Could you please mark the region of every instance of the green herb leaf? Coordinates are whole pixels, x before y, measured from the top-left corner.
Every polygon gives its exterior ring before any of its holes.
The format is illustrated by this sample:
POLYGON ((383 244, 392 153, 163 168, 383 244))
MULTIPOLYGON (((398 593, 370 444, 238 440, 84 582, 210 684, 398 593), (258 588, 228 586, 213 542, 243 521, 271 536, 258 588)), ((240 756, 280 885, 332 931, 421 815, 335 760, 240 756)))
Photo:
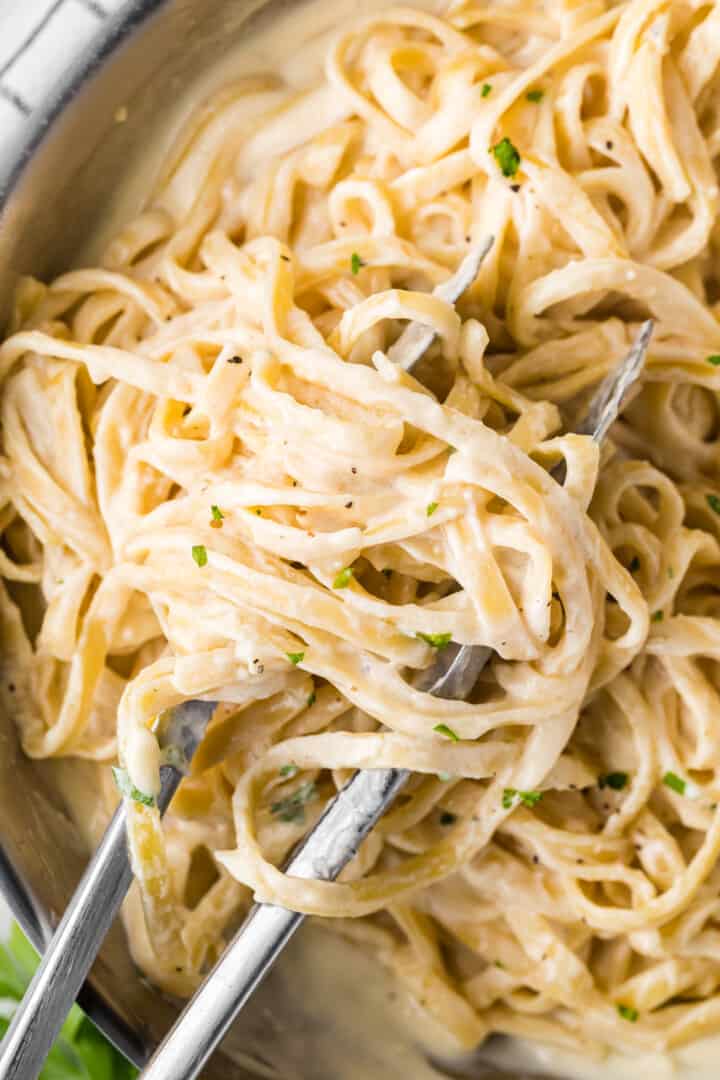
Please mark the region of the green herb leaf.
POLYGON ((528 91, 525 98, 532 103, 540 103, 544 96, 544 91, 539 89, 528 91))
POLYGON ((507 788, 503 790, 502 803, 503 809, 509 809, 514 805, 516 800, 522 802, 527 808, 531 809, 535 807, 542 797, 542 792, 536 791, 524 791, 511 788, 507 788))
POLYGON ((293 665, 297 665, 303 661, 305 656, 305 652, 304 651, 300 652, 292 653, 287 651, 286 655, 288 659, 293 665))
POLYGON ((664 615, 662 611, 658 610, 652 614, 651 619, 652 623, 658 623, 663 621, 664 615))
POLYGON ((600 777, 598 783, 601 789, 607 787, 618 791, 624 789, 628 781, 628 774, 624 772, 613 772, 600 777))
POLYGON ((353 275, 357 275, 361 269, 365 264, 358 253, 353 252, 351 256, 351 271, 353 275))
POLYGON ((455 823, 457 819, 457 815, 450 812, 445 811, 441 813, 440 820, 440 824, 443 826, 447 826, 451 825, 455 823))
POLYGON ((191 550, 192 552, 192 557, 198 567, 202 568, 206 565, 208 560, 206 547, 203 545, 194 545, 191 550))
POLYGON ((271 805, 271 813, 279 817, 282 821, 297 823, 304 821, 304 806, 316 797, 316 784, 311 781, 303 784, 287 797, 271 805))
POLYGON ((484 98, 488 97, 492 90, 492 84, 486 82, 483 85, 481 91, 481 97, 484 98))
POLYGON ((335 577, 332 584, 333 589, 339 590, 347 587, 354 575, 354 571, 352 567, 347 567, 338 572, 338 573, 335 577))
POLYGON ((428 517, 433 515, 438 508, 439 505, 438 502, 430 502, 426 508, 426 514, 428 517))
POLYGON ((521 162, 521 158, 519 153, 514 145, 508 137, 504 137, 494 146, 490 150, 502 172, 503 176, 510 178, 516 175, 521 162))
POLYGON ((452 632, 434 634, 430 634, 419 632, 415 636, 438 650, 443 649, 449 645, 452 639, 452 632))
POLYGON ((664 775, 662 780, 663 784, 680 795, 685 795, 686 789, 686 781, 673 772, 669 771, 664 775))
POLYGON ((438 733, 454 741, 460 741, 460 738, 454 730, 444 723, 441 723, 434 726, 433 730, 438 733))
POLYGON ((220 509, 217 505, 213 504, 211 508, 212 519, 217 522, 224 520, 224 515, 220 509))
POLYGON ((706 497, 707 504, 712 511, 720 516, 720 497, 714 494, 708 494, 706 497))
POLYGON ((617 1006, 617 1011, 622 1018, 630 1022, 635 1023, 637 1020, 639 1015, 638 1010, 633 1007, 618 1003, 617 1006))
POLYGON ((154 796, 143 792, 133 784, 126 769, 113 766, 112 771, 115 782, 122 795, 138 803, 148 807, 152 807, 156 804, 154 796))
POLYGON ((292 763, 283 766, 279 769, 279 773, 281 777, 288 778, 292 778, 298 774, 299 770, 298 766, 292 763))
POLYGON ((720 354, 714 354, 707 357, 707 362, 714 366, 720 366, 720 354))
POLYGON ((317 698, 316 692, 313 690, 308 696, 307 700, 306 707, 310 707, 316 702, 317 698))
MULTIPOLYGON (((61 1034, 49 1053, 38 1080, 134 1080, 138 1073, 105 1039, 75 1004, 62 1027, 61 1034)), ((39 963, 39 957, 17 926, 14 923, 7 944, 0 944, 0 996, 12 1002, 19 1002, 26 990, 39 963)), ((10 1022, 6 1016, 0 1017, 0 1039, 6 1034, 10 1022)))

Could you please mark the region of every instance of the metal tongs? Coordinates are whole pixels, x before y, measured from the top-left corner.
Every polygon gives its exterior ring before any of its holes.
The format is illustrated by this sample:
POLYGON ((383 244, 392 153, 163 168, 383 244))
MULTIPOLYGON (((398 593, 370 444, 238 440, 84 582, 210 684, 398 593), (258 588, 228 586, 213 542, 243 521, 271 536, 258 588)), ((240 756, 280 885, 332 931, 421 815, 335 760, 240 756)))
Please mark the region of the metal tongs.
MULTIPOLYGON (((37 1076, 132 882, 126 839, 126 812, 120 804, 65 913, 0 1048, 0 1080, 30 1080, 37 1076)), ((161 1044, 142 1075, 153 1080, 189 1080, 197 1076, 235 1018, 304 918, 302 914, 267 904, 256 904, 214 969, 161 1044)), ((358 848, 411 775, 406 770, 380 769, 358 771, 329 805, 315 827, 296 850, 286 869, 288 874, 305 879, 334 880, 356 853, 358 848)), ((617 416, 629 390, 641 371, 654 324, 645 322, 629 354, 600 386, 578 431, 601 440, 617 416)), ((419 673, 415 686, 441 698, 462 699, 469 694, 492 652, 483 646, 461 646, 451 643, 431 667, 419 673)), ((171 759, 190 762, 204 735, 216 703, 191 700, 176 708, 163 740, 165 746, 181 749, 171 759)), ((474 280, 493 242, 491 238, 483 245, 472 249, 455 274, 433 291, 435 295, 453 304, 474 280)), ((410 372, 434 339, 433 330, 412 323, 387 355, 410 372)), ((157 800, 160 813, 164 813, 185 773, 169 763, 161 768, 161 790, 157 800)))

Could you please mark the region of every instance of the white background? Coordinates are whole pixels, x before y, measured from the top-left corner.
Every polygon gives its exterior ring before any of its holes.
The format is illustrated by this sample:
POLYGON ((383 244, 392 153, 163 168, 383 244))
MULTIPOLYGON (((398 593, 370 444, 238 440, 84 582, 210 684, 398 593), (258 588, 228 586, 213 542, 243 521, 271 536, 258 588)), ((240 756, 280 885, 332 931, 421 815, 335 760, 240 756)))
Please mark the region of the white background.
POLYGON ((125 0, 0 0, 0 153, 11 153, 17 138, 32 111, 42 99, 49 86, 101 28, 105 20, 124 5, 125 0))

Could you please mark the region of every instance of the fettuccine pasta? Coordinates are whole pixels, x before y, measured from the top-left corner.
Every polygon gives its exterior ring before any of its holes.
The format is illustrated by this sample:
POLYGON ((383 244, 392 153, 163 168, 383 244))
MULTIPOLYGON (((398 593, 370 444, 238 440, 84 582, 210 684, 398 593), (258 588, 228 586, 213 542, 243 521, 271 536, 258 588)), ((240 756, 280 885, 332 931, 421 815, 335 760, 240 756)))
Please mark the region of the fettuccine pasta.
POLYGON ((137 885, 124 912, 137 964, 166 992, 191 994, 255 897, 321 917, 330 929, 372 945, 417 1002, 467 1048, 498 1031, 595 1054, 669 1049, 720 1029, 720 410, 720 3, 690 0, 464 2, 439 14, 399 7, 341 26, 327 49, 324 80, 299 92, 274 74, 243 78, 213 97, 184 129, 140 215, 117 234, 99 266, 20 285, 10 334, 0 349, 3 696, 17 714, 24 751, 33 758, 84 758, 100 763, 98 797, 110 810, 118 798, 109 766, 119 760, 137 885), (408 767, 414 778, 338 882, 299 881, 281 870, 289 852, 356 768, 408 767), (641 386, 601 451, 590 438, 569 433, 593 390, 625 353, 648 315, 657 323, 641 386), (155 803, 167 710, 194 697, 219 702, 189 774, 162 823, 155 803), (413 688, 411 678, 452 641, 493 650, 469 701, 443 701, 413 688), (489 233, 495 241, 477 279, 455 308, 431 293, 489 233), (435 343, 412 376, 392 364, 386 352, 409 320, 433 328, 435 343))

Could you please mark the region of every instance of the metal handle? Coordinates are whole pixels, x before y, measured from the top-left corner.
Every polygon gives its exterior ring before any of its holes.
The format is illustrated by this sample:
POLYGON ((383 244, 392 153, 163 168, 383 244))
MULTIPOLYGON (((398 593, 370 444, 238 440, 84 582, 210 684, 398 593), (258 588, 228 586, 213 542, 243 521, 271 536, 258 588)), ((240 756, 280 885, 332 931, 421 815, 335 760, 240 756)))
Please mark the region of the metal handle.
MULTIPOLYGON (((66 910, 0 1046, 0 1080, 36 1080, 130 886, 133 878, 127 847, 125 806, 121 804, 116 811, 100 845, 88 866, 69 906, 66 910)), ((165 765, 161 770, 161 789, 157 802, 162 812, 167 808, 182 778, 182 772, 165 765)))
MULTIPOLYGON (((259 984, 304 918, 303 914, 272 905, 256 904, 213 970, 212 977, 205 981, 174 1025, 141 1075, 142 1080, 193 1080, 221 1041, 238 1013, 259 984)), ((285 872, 299 878, 333 880, 356 853, 360 845, 409 778, 407 770, 383 769, 357 772, 330 804, 317 824, 288 864, 285 872)))

